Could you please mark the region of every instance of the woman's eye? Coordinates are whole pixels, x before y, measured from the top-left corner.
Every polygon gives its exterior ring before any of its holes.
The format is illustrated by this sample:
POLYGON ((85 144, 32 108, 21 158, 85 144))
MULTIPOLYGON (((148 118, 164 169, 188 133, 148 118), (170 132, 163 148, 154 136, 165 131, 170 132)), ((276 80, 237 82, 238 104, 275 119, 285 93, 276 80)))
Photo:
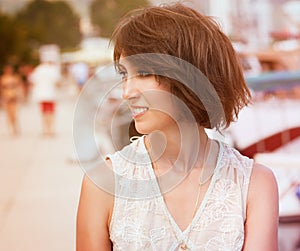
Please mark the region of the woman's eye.
POLYGON ((147 77, 151 75, 152 74, 146 71, 138 71, 138 76, 141 77, 147 77))
POLYGON ((121 76, 123 80, 127 78, 127 72, 125 71, 119 71, 119 73, 121 76))

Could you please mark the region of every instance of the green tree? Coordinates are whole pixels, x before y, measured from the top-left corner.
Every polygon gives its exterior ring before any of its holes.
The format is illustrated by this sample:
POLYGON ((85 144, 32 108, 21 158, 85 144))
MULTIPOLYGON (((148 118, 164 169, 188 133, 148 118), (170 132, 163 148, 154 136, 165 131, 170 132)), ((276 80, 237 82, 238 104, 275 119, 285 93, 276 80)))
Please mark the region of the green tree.
POLYGON ((10 16, 0 13, 0 35, 1 39, 0 48, 0 67, 2 68, 5 64, 9 63, 13 64, 17 64, 21 62, 30 62, 31 52, 26 44, 27 38, 27 34, 20 23, 17 22, 14 17, 10 16))
POLYGON ((133 9, 148 6, 149 2, 146 0, 107 0, 94 0, 90 6, 90 14, 92 23, 98 28, 101 36, 104 37, 110 37, 115 26, 119 19, 123 16, 129 11, 133 9))
POLYGON ((79 24, 79 18, 65 1, 57 1, 51 2, 44 0, 33 0, 20 11, 17 15, 18 21, 22 23, 27 31, 30 45, 34 47, 38 47, 43 44, 51 44, 53 43, 59 45, 63 49, 73 48, 78 45, 81 39, 79 24))

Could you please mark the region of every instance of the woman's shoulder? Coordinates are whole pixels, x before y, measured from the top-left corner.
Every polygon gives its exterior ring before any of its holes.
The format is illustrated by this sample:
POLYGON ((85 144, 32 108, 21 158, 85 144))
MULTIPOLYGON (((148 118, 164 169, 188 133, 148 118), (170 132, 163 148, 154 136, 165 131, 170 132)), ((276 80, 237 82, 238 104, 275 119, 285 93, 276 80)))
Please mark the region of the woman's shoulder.
POLYGON ((268 190, 270 193, 274 192, 278 192, 277 189, 277 182, 275 176, 273 172, 270 168, 259 163, 254 163, 251 178, 251 182, 250 191, 251 189, 254 194, 264 191, 268 194, 268 190))
POLYGON ((247 200, 247 211, 246 230, 248 237, 245 246, 252 250, 252 247, 256 247, 260 250, 266 250, 266 246, 269 250, 278 250, 274 248, 277 246, 277 236, 279 212, 279 199, 278 188, 277 184, 276 179, 273 173, 269 168, 258 163, 255 163, 253 169, 249 186, 249 190, 247 200), (261 248, 257 247, 257 242, 252 240, 258 240, 262 238, 263 235, 264 242, 258 242, 261 248), (257 227, 257 222, 263 223, 258 229, 257 227))

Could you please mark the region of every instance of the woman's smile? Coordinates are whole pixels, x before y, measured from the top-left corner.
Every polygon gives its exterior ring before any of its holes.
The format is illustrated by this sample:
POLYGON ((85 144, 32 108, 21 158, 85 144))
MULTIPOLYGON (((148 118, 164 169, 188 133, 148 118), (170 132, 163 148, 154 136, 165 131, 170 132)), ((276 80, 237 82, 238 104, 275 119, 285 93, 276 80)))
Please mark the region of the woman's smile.
POLYGON ((139 118, 145 114, 149 109, 148 107, 143 107, 137 106, 139 107, 130 107, 132 113, 132 117, 135 119, 139 118))

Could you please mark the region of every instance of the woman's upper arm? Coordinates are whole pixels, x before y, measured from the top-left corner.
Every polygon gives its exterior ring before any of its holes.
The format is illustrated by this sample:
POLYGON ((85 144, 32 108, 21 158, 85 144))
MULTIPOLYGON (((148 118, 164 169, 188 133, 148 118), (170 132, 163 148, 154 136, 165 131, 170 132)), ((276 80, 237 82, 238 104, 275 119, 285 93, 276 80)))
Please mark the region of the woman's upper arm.
POLYGON ((111 250, 111 244, 109 236, 109 227, 112 209, 113 207, 113 196, 98 187, 86 174, 83 180, 77 215, 76 240, 76 251, 102 251, 111 250))
POLYGON ((243 251, 250 251, 254 250, 258 251, 278 251, 278 235, 277 237, 278 229, 278 210, 279 204, 277 182, 271 170, 259 164, 255 164, 252 173, 249 188, 247 203, 247 216, 245 224, 245 241, 243 251))

